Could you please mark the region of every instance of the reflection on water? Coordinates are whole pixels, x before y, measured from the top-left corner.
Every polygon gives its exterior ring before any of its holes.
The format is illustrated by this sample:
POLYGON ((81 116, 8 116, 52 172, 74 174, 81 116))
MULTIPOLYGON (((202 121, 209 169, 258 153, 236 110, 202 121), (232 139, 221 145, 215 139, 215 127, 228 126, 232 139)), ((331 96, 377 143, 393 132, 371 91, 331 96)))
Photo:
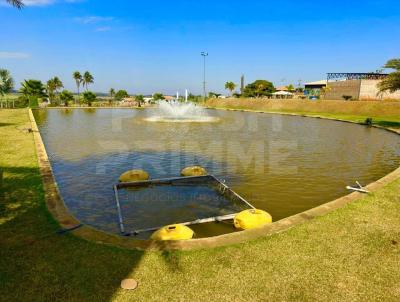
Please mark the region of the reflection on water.
MULTIPOLYGON (((400 140, 397 135, 377 129, 351 124, 318 119, 264 114, 210 110, 209 114, 220 119, 220 123, 149 123, 143 120, 148 114, 143 110, 126 109, 52 110, 34 111, 62 195, 69 209, 83 222, 107 231, 118 232, 117 217, 112 187, 120 174, 129 169, 140 168, 149 171, 152 178, 177 176, 183 167, 196 164, 205 166, 210 173, 226 181, 232 188, 255 206, 271 213, 275 221, 316 206, 346 194, 345 186, 359 181, 365 185, 380 178, 400 165, 400 140)), ((212 224, 195 228, 197 233, 202 236, 231 231, 233 226, 212 224)), ((150 224, 169 214, 165 205, 160 207, 156 216, 153 205, 150 224)), ((141 217, 149 217, 141 209, 141 217)))

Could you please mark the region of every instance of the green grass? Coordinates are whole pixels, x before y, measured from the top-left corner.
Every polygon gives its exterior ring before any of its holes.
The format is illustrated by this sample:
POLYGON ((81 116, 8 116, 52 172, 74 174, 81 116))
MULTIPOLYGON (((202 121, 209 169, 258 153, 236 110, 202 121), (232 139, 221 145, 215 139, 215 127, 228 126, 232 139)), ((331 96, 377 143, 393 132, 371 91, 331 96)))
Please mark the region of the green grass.
POLYGON ((400 129, 400 101, 355 101, 351 102, 337 101, 320 101, 288 100, 273 100, 251 99, 210 99, 206 104, 209 108, 232 109, 276 113, 293 114, 309 116, 339 119, 360 123, 364 123, 367 118, 372 118, 374 125, 396 129, 400 129))
POLYGON ((58 226, 46 210, 43 189, 39 173, 32 135, 22 129, 29 127, 27 110, 0 110, 0 166, 4 171, 0 213, 0 301, 222 301, 400 301, 400 295, 400 179, 375 193, 332 213, 291 229, 285 232, 243 244, 221 248, 184 252, 149 252, 129 251, 84 241, 69 234, 57 234, 58 226), (131 276, 139 281, 139 288, 131 293, 119 289, 120 280, 131 276))

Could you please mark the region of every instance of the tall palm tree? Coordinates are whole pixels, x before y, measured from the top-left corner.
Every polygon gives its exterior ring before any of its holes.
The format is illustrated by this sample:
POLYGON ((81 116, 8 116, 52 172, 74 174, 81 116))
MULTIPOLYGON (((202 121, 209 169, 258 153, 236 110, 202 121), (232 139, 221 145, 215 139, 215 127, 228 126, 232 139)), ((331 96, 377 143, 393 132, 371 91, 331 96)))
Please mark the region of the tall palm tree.
POLYGON ((58 93, 58 89, 63 88, 63 84, 60 79, 56 76, 55 77, 47 81, 47 85, 46 89, 48 93, 51 102, 52 101, 53 101, 58 93))
POLYGON ((57 95, 58 93, 58 89, 60 89, 64 87, 62 82, 56 75, 53 79, 55 87, 55 91, 57 95))
POLYGON ((109 103, 111 106, 113 99, 114 95, 115 97, 115 92, 114 88, 112 88, 109 90, 110 100, 109 98, 109 103))
POLYGON ((14 86, 14 82, 12 77, 9 71, 5 69, 0 69, 0 96, 2 96, 6 94, 11 92, 14 86))
POLYGON ((53 102, 55 97, 55 86, 54 79, 49 79, 47 82, 46 88, 48 96, 49 96, 50 102, 53 102))
POLYGON ((114 88, 112 88, 109 90, 109 94, 111 98, 113 98, 115 94, 115 92, 114 88))
POLYGON ((231 95, 234 89, 235 89, 237 85, 233 82, 226 82, 225 85, 225 89, 228 89, 231 93, 231 95))
POLYGON ((25 6, 22 0, 6 0, 7 2, 18 9, 22 9, 25 6))
POLYGON ((76 83, 77 88, 78 100, 80 97, 80 84, 82 83, 83 79, 81 73, 79 71, 75 71, 73 74, 73 77, 76 83))
POLYGON ((86 71, 83 76, 83 86, 86 86, 86 91, 88 91, 88 85, 92 83, 94 83, 94 79, 92 75, 87 71, 86 71))

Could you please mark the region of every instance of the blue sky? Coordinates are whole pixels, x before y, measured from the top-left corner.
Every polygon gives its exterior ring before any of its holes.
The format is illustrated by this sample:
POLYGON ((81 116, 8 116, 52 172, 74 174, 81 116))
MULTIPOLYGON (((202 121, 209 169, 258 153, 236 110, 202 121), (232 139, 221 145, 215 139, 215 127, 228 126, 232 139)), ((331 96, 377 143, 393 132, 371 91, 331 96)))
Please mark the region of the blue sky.
POLYGON ((124 89, 133 94, 146 94, 158 91, 168 94, 187 88, 194 93, 202 93, 202 64, 201 51, 208 51, 207 66, 208 91, 224 92, 224 83, 229 80, 239 83, 241 74, 245 75, 247 83, 259 79, 268 79, 277 85, 318 80, 323 79, 327 72, 369 72, 381 67, 388 58, 400 57, 400 2, 396 1, 270 1, 198 0, 152 1, 30 0, 27 7, 20 11, 10 7, 0 0, 0 23, 2 34, 0 45, 0 68, 7 68, 12 72, 18 87, 21 80, 28 78, 36 78, 45 81, 55 75, 60 77, 67 89, 76 90, 71 75, 74 70, 90 70, 96 79, 92 91, 107 92, 109 88, 124 89))

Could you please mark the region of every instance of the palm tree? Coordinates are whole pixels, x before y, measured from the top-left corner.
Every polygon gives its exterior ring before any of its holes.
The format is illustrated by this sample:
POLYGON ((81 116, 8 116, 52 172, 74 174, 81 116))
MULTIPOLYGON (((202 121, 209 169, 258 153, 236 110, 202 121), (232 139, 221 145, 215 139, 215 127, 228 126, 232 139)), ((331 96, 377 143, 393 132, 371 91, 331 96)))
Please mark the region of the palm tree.
POLYGON ((20 92, 28 99, 30 108, 31 107, 37 107, 38 103, 38 98, 45 98, 48 96, 45 92, 45 88, 41 81, 40 80, 36 80, 30 79, 31 80, 26 80, 23 82, 21 84, 20 92))
POLYGON ((50 102, 54 102, 53 101, 55 97, 55 86, 54 79, 51 79, 47 81, 46 89, 50 100, 50 102))
POLYGON ((65 87, 63 85, 63 84, 60 79, 56 76, 55 77, 47 81, 47 91, 51 102, 52 101, 53 101, 55 97, 58 93, 58 89, 65 87))
POLYGON ((10 93, 14 86, 14 82, 9 71, 5 69, 0 69, 0 96, 2 96, 8 93, 10 93))
POLYGON ((115 92, 114 88, 111 88, 109 91, 110 98, 109 103, 111 105, 113 98, 115 94, 115 92))
POLYGON ((22 0, 6 0, 7 2, 18 9, 22 9, 24 6, 24 4, 22 0))
POLYGON ((115 94, 115 92, 114 88, 111 88, 109 91, 110 97, 113 98, 115 94))
POLYGON ((232 95, 233 89, 234 91, 237 85, 233 82, 226 82, 225 85, 225 89, 228 89, 231 93, 232 95))
POLYGON ((92 75, 87 71, 86 71, 83 76, 83 84, 84 88, 86 85, 86 91, 88 91, 88 84, 94 83, 94 79, 92 75))
POLYGON ((79 100, 80 94, 80 85, 82 82, 83 81, 82 76, 79 71, 75 71, 73 74, 73 77, 75 81, 77 86, 77 90, 78 98, 79 100))

